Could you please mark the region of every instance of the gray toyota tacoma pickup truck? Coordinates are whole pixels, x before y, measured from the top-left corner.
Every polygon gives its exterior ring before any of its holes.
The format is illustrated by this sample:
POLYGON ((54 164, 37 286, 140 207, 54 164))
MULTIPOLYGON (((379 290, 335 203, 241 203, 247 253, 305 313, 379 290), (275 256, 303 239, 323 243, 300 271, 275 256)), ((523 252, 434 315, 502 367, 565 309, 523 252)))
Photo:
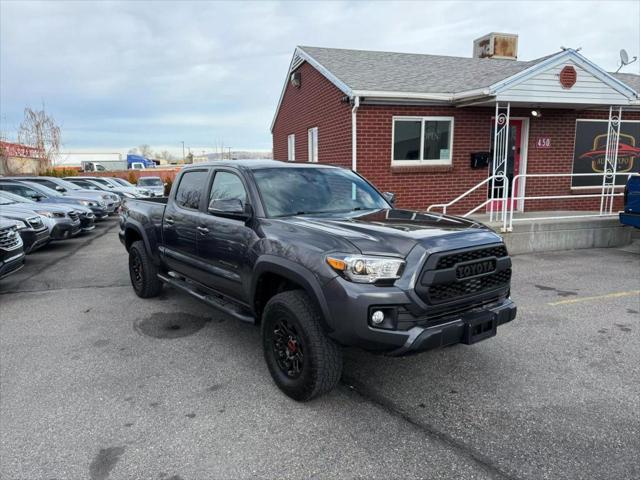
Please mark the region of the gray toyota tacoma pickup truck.
POLYGON ((382 193, 355 172, 333 166, 256 160, 198 164, 184 168, 177 177, 168 198, 126 199, 121 214, 119 235, 128 252, 131 281, 136 294, 144 298, 158 296, 163 284, 175 287, 240 320, 260 325, 265 359, 276 385, 293 399, 305 401, 331 390, 341 378, 342 346, 355 346, 396 356, 459 343, 470 344, 495 336, 498 326, 516 318, 516 307, 510 298, 511 261, 501 237, 483 225, 468 219, 396 209, 392 193, 382 193))

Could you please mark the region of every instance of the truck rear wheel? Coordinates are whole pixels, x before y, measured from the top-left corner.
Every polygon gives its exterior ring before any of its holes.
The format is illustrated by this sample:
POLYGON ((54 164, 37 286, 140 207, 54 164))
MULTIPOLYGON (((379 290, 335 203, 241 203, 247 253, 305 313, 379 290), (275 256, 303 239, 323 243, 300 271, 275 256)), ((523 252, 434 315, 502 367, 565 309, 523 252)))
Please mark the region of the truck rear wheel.
POLYGON ((131 282, 134 290, 137 295, 142 298, 150 298, 159 295, 162 288, 162 282, 157 278, 158 271, 157 267, 149 257, 142 241, 136 241, 129 247, 129 270, 131 282))
POLYGON ((340 347, 326 336, 320 323, 320 313, 306 293, 300 289, 281 293, 271 298, 265 307, 262 319, 262 337, 265 359, 271 374, 276 384, 285 394, 298 401, 308 401, 333 389, 339 381, 342 370, 342 352, 340 347))

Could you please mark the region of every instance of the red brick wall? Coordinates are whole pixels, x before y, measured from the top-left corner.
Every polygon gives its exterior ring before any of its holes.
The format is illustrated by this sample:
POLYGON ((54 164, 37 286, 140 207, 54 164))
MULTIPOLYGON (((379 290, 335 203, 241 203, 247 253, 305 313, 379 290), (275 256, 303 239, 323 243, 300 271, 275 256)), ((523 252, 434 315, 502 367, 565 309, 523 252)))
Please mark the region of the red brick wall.
POLYGON ((137 183, 138 178, 145 176, 149 176, 160 177, 164 181, 174 180, 181 167, 174 167, 172 168, 144 169, 146 170, 132 169, 115 171, 97 172, 80 172, 79 175, 92 176, 99 176, 116 177, 137 183))
MULTIPOLYGON (((395 192, 398 200, 397 205, 404 208, 425 209, 431 204, 448 202, 486 178, 488 169, 470 169, 470 153, 492 150, 491 122, 494 108, 460 108, 441 106, 383 106, 362 104, 357 114, 358 142, 358 171, 383 191, 395 192), (396 116, 454 116, 453 163, 448 167, 391 167, 392 118, 396 116)), ((311 66, 305 63, 299 69, 301 76, 301 88, 295 88, 288 83, 273 131, 273 145, 274 159, 287 160, 287 136, 293 132, 296 136, 296 162, 308 162, 307 129, 317 126, 319 131, 319 162, 351 167, 351 106, 341 101, 344 94, 311 66)), ((527 173, 572 173, 576 118, 608 119, 608 111, 582 111, 543 109, 541 118, 530 118, 530 109, 512 109, 511 116, 529 118, 529 132, 527 173), (535 144, 537 137, 550 137, 551 149, 538 149, 535 144)), ((539 209, 561 209, 565 210, 598 209, 600 200, 581 197, 584 193, 599 193, 599 190, 571 190, 569 177, 548 179, 527 179, 526 195, 575 195, 575 200, 528 200, 525 205, 526 210, 539 209)), ((449 211, 453 213, 464 213, 486 200, 487 188, 481 187, 449 211)), ((640 113, 624 112, 623 119, 640 121, 640 113)), ((620 197, 616 202, 616 209, 622 205, 620 197)))
POLYGON ((351 106, 341 101, 345 94, 306 62, 297 70, 301 73, 301 88, 295 88, 288 82, 281 106, 273 128, 273 151, 274 159, 286 161, 288 150, 288 134, 295 134, 295 154, 296 162, 308 162, 308 128, 318 127, 318 162, 341 165, 347 167, 351 167, 351 106))
MULTIPOLYGON (((392 191, 396 193, 399 207, 423 210, 433 203, 446 203, 480 182, 487 176, 487 169, 470 169, 470 153, 491 150, 491 119, 494 113, 494 108, 471 108, 363 105, 358 112, 358 171, 383 191, 392 191), (391 167, 391 137, 393 116, 454 116, 453 162, 451 167, 391 167)), ((608 112, 584 112, 544 109, 542 118, 535 119, 529 117, 530 109, 514 109, 512 116, 530 118, 527 171, 529 173, 572 173, 575 125, 576 118, 608 118, 608 112), (540 136, 551 137, 551 149, 536 149, 535 140, 540 136)), ((570 189, 570 177, 552 179, 528 179, 526 187, 526 195, 575 195, 575 200, 526 201, 525 210, 540 209, 552 209, 575 210, 599 208, 599 199, 580 198, 580 191, 570 189)), ((480 187, 477 191, 458 203, 456 207, 448 211, 454 213, 466 212, 486 200, 487 188, 480 187)), ((640 114, 624 113, 623 119, 640 119, 640 114)), ((616 208, 621 204, 621 199, 617 199, 616 208)))

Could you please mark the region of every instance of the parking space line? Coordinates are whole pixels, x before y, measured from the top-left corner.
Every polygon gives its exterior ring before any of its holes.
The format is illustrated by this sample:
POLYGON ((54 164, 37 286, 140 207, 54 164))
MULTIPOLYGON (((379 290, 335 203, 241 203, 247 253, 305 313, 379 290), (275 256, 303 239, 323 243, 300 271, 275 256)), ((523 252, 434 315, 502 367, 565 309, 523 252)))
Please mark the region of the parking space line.
POLYGON ((633 291, 628 291, 612 293, 603 295, 587 297, 581 297, 565 300, 553 302, 548 303, 548 305, 553 306, 578 303, 586 301, 590 301, 604 299, 625 297, 629 296, 640 295, 640 290, 631 290, 633 291))

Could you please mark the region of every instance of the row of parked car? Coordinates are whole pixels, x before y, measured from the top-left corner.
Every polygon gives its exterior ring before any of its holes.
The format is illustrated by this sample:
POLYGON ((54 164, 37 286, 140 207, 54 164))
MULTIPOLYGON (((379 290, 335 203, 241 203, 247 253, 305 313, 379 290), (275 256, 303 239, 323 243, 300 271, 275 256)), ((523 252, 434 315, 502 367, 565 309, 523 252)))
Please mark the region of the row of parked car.
POLYGON ((159 177, 151 177, 138 186, 117 177, 97 177, 83 176, 62 178, 39 176, 0 177, 0 278, 17 271, 24 265, 26 255, 46 245, 52 241, 65 240, 95 229, 95 221, 101 221, 118 212, 124 198, 146 198, 164 195, 164 185, 159 177))

